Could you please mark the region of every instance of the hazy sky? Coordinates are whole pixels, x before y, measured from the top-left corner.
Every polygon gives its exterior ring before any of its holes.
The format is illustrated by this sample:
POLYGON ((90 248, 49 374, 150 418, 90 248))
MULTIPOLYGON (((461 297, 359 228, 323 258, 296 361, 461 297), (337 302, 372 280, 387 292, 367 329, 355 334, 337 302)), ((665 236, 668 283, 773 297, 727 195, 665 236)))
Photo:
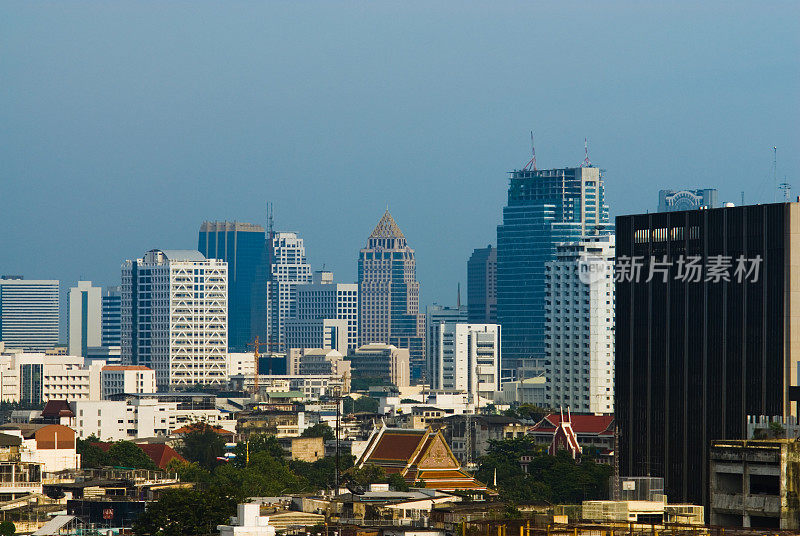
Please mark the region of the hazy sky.
POLYGON ((424 302, 454 303, 457 281, 465 282, 466 261, 473 248, 495 242, 507 185, 507 171, 524 165, 529 158, 529 130, 534 129, 539 167, 577 166, 583 158, 583 138, 589 137, 591 160, 604 169, 612 215, 654 210, 661 187, 718 187, 721 200, 773 201, 772 146, 778 145, 778 172, 800 192, 800 108, 800 3, 791 2, 194 2, 1 2, 0 11, 0 272, 61 279, 65 288, 81 277, 103 285, 118 284, 120 263, 153 248, 196 248, 198 227, 205 218, 264 223, 266 201, 273 201, 277 230, 297 230, 304 238, 312 267, 333 269, 339 281, 355 280, 357 254, 387 205, 416 252, 424 302))

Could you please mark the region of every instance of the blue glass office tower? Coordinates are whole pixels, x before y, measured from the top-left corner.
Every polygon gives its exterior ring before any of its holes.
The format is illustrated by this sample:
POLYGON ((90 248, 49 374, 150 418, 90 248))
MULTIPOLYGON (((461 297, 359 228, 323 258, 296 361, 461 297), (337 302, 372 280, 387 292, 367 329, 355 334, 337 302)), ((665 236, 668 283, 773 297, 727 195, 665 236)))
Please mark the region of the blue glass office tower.
POLYGON ((533 367, 545 357, 545 263, 554 258, 556 243, 578 240, 582 237, 610 233, 611 229, 600 169, 590 165, 585 167, 539 170, 519 170, 510 172, 507 206, 503 210, 503 222, 497 229, 497 320, 503 329, 502 351, 504 366, 513 378, 520 367, 533 367))
POLYGON ((263 343, 267 341, 267 291, 268 261, 265 228, 253 224, 238 222, 203 222, 199 233, 198 250, 207 258, 219 259, 228 262, 228 344, 230 350, 243 352, 253 348, 248 346, 257 335, 263 343))

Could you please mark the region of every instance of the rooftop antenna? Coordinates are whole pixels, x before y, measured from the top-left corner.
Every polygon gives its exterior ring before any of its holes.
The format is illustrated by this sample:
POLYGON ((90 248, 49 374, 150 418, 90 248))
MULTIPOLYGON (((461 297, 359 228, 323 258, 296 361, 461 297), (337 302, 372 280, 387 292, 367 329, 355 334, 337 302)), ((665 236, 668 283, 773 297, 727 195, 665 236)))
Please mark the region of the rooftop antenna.
POLYGON ((532 157, 530 161, 524 166, 523 170, 528 170, 537 171, 536 156, 535 152, 534 139, 534 135, 531 130, 531 141, 532 157))
POLYGON ((458 282, 457 287, 457 309, 460 309, 461 307, 461 301, 460 286, 460 282, 458 282))
POLYGON ((585 157, 580 167, 591 167, 591 163, 589 157, 588 142, 588 138, 585 138, 585 157))
POLYGON ((773 179, 774 183, 773 196, 773 203, 777 199, 775 198, 778 185, 777 180, 777 147, 773 145, 773 179))
POLYGON ((780 183, 779 187, 778 188, 784 191, 784 202, 790 202, 791 198, 791 185, 787 182, 786 181, 786 177, 784 177, 784 182, 780 183))

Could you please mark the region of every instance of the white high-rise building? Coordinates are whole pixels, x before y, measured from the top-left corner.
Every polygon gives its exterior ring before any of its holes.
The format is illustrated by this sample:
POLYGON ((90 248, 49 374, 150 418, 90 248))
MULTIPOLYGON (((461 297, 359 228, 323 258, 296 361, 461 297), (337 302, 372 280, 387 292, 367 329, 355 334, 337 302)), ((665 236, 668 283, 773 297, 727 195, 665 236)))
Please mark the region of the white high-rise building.
POLYGON ((0 341, 4 342, 7 349, 21 349, 34 352, 41 352, 57 346, 59 339, 59 280, 25 280, 20 276, 3 276, 0 280, 0 341))
POLYGON ((501 389, 501 327, 496 324, 442 323, 434 323, 431 330, 434 340, 431 347, 434 352, 433 358, 429 360, 428 376, 433 390, 461 391, 468 394, 471 401, 476 402, 478 396, 490 399, 501 389))
POLYGON ((343 353, 354 350, 358 347, 358 284, 333 283, 333 273, 325 271, 316 271, 313 275, 312 283, 297 285, 297 298, 296 319, 303 321, 326 319, 346 320, 347 328, 347 339, 343 350, 338 348, 343 353))
POLYGON ((227 333, 227 263, 216 259, 207 259, 196 250, 150 250, 140 260, 126 261, 122 268, 122 360, 125 365, 142 365, 155 370, 158 390, 184 386, 219 384, 226 381, 227 333))
POLYGON ((271 346, 268 350, 275 351, 286 351, 285 324, 287 320, 296 316, 297 285, 308 283, 312 280, 311 268, 306 259, 305 249, 303 239, 293 232, 277 232, 273 234, 270 261, 270 280, 268 284, 268 330, 271 346))
POLYGON ((459 302, 456 307, 451 307, 434 304, 427 306, 426 311, 426 342, 427 346, 426 351, 426 384, 430 385, 432 380, 427 376, 432 369, 432 365, 431 361, 436 353, 435 345, 439 343, 437 343, 435 330, 440 323, 468 323, 468 309, 466 305, 460 305, 460 295, 459 302))
POLYGON ((614 413, 614 281, 613 274, 615 251, 615 237, 611 235, 584 239, 584 241, 557 244, 555 260, 547 262, 545 267, 546 287, 546 371, 547 380, 546 397, 548 407, 569 409, 573 412, 601 414, 614 413))
POLYGON ((87 357, 87 348, 101 346, 102 334, 102 309, 101 288, 92 286, 91 281, 79 281, 77 287, 70 288, 69 294, 68 355, 87 357))

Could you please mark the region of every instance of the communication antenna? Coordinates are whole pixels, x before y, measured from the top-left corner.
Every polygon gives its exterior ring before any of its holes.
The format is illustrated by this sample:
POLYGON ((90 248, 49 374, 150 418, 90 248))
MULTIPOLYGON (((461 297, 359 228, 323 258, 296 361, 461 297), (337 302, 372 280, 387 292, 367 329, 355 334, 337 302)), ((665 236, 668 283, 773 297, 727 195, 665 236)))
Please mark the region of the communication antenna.
POLYGON ((588 140, 589 139, 585 138, 585 157, 580 167, 591 167, 591 163, 589 159, 588 140))
POLYGON ((791 185, 787 182, 786 181, 786 177, 784 177, 784 182, 780 183, 779 187, 778 188, 784 191, 784 202, 790 202, 791 198, 791 185))
POLYGON ((778 187, 777 178, 777 147, 773 145, 773 180, 774 184, 773 197, 773 202, 777 201, 775 197, 776 193, 778 187))
POLYGON ((526 171, 530 170, 535 171, 537 170, 536 158, 534 142, 534 135, 531 130, 531 141, 532 157, 530 161, 524 166, 523 170, 526 171))

